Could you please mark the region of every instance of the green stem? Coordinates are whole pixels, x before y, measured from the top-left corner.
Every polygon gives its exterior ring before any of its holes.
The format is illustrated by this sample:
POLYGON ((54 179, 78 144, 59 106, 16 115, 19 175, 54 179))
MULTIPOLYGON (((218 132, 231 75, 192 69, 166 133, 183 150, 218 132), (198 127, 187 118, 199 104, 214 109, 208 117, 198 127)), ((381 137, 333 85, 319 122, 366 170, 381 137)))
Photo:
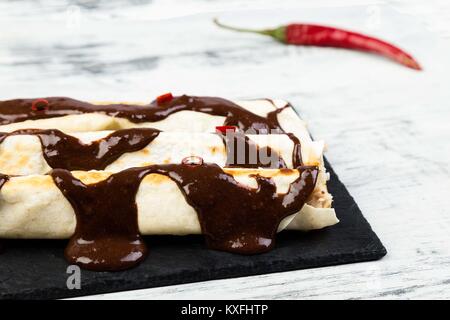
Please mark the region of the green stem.
POLYGON ((218 26, 224 29, 226 29, 239 32, 254 33, 266 35, 268 35, 270 36, 273 31, 274 30, 259 30, 243 28, 239 28, 223 24, 224 23, 219 22, 217 18, 214 18, 213 22, 218 26))
POLYGON ((221 28, 225 29, 239 32, 252 33, 260 34, 270 36, 282 42, 286 41, 285 40, 285 36, 284 33, 285 29, 284 27, 280 27, 275 29, 269 29, 259 30, 243 28, 239 28, 223 24, 223 23, 219 22, 217 18, 216 17, 213 21, 215 24, 221 28))

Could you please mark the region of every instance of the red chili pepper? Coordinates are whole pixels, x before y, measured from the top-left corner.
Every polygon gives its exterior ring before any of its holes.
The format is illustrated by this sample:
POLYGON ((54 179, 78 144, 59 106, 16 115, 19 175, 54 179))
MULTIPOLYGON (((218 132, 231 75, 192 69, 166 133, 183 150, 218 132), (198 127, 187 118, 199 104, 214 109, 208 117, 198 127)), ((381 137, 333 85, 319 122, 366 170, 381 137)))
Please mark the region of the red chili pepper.
POLYGON ((32 102, 31 109, 34 111, 43 111, 47 109, 48 109, 49 103, 46 99, 37 99, 32 102))
POLYGON ((166 93, 157 97, 156 100, 158 105, 163 104, 163 103, 171 101, 173 98, 173 97, 172 93, 168 92, 170 93, 166 93))
POLYGON ((238 127, 232 126, 216 126, 216 133, 226 134, 228 130, 229 131, 235 132, 237 128, 238 127))
POLYGON ((311 46, 333 47, 344 48, 374 53, 384 56, 410 68, 417 70, 423 69, 412 56, 401 49, 393 45, 379 39, 358 33, 337 28, 319 25, 309 24, 290 24, 273 29, 258 30, 237 28, 228 26, 221 23, 216 19, 213 21, 220 27, 235 31, 256 33, 270 36, 281 42, 288 44, 311 46))

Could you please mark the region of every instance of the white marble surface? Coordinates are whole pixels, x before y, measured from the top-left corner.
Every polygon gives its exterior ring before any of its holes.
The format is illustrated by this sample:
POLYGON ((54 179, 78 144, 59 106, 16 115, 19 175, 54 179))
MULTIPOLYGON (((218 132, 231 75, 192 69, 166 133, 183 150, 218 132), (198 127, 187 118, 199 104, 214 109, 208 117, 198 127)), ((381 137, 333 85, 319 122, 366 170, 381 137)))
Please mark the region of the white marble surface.
POLYGON ((388 250, 388 255, 380 261, 232 279, 205 282, 94 296, 98 299, 123 298, 149 299, 234 298, 296 298, 300 299, 323 298, 351 299, 368 298, 450 298, 450 164, 450 91, 449 87, 450 55, 450 6, 448 1, 284 1, 130 0, 26 1, 0 1, 0 99, 54 95, 66 95, 84 99, 119 100, 150 100, 161 92, 215 95, 232 98, 278 97, 290 100, 308 121, 313 135, 328 142, 328 158, 388 250), (215 16, 236 25, 268 27, 292 21, 305 21, 332 24, 355 29, 391 40, 414 54, 426 69, 422 72, 415 72, 378 57, 335 49, 290 47, 255 35, 237 34, 217 29, 210 21, 215 16))

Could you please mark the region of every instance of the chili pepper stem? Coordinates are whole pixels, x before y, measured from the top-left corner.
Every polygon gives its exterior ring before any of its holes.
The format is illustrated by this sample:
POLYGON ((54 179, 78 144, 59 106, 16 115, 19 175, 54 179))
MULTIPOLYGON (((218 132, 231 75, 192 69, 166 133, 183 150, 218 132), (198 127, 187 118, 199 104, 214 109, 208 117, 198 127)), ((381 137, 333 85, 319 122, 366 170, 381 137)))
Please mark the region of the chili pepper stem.
POLYGON ((221 28, 234 31, 241 32, 249 33, 253 33, 270 36, 282 42, 285 42, 285 29, 284 27, 280 27, 275 29, 265 29, 261 30, 244 28, 240 28, 223 24, 216 18, 214 18, 213 21, 215 24, 221 28))

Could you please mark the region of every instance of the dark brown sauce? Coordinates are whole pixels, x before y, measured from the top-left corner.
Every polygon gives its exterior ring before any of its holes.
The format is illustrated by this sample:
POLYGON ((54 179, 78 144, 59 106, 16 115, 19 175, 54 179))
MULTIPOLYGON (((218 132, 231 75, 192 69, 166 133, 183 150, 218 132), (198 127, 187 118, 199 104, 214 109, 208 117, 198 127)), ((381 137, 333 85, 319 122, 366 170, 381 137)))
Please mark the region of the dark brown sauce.
POLYGON ((101 139, 85 144, 75 137, 66 134, 58 130, 52 129, 47 130, 33 129, 28 129, 20 130, 9 133, 0 133, 0 144, 7 136, 18 135, 34 135, 38 136, 42 147, 44 157, 46 161, 51 168, 58 168, 70 170, 101 170, 105 168, 125 153, 141 150, 154 140, 159 134, 159 130, 151 128, 141 128, 137 129, 126 129, 116 131, 101 139))
POLYGON ((258 183, 258 189, 250 188, 237 182, 232 175, 226 173, 216 164, 189 165, 185 164, 167 164, 128 169, 112 175, 107 179, 94 184, 86 185, 71 175, 69 171, 58 169, 52 171, 51 175, 57 185, 71 204, 76 214, 77 224, 75 233, 70 240, 65 252, 69 262, 78 264, 85 268, 95 270, 121 270, 134 266, 146 256, 146 248, 140 237, 137 222, 137 209, 135 198, 140 183, 145 176, 153 173, 167 176, 176 183, 190 205, 196 210, 207 245, 210 249, 214 249, 243 254, 254 254, 268 251, 273 247, 277 228, 282 219, 299 211, 314 188, 318 172, 316 167, 302 167, 300 177, 292 182, 286 194, 277 194, 275 185, 272 180, 258 175, 254 176, 258 183))

